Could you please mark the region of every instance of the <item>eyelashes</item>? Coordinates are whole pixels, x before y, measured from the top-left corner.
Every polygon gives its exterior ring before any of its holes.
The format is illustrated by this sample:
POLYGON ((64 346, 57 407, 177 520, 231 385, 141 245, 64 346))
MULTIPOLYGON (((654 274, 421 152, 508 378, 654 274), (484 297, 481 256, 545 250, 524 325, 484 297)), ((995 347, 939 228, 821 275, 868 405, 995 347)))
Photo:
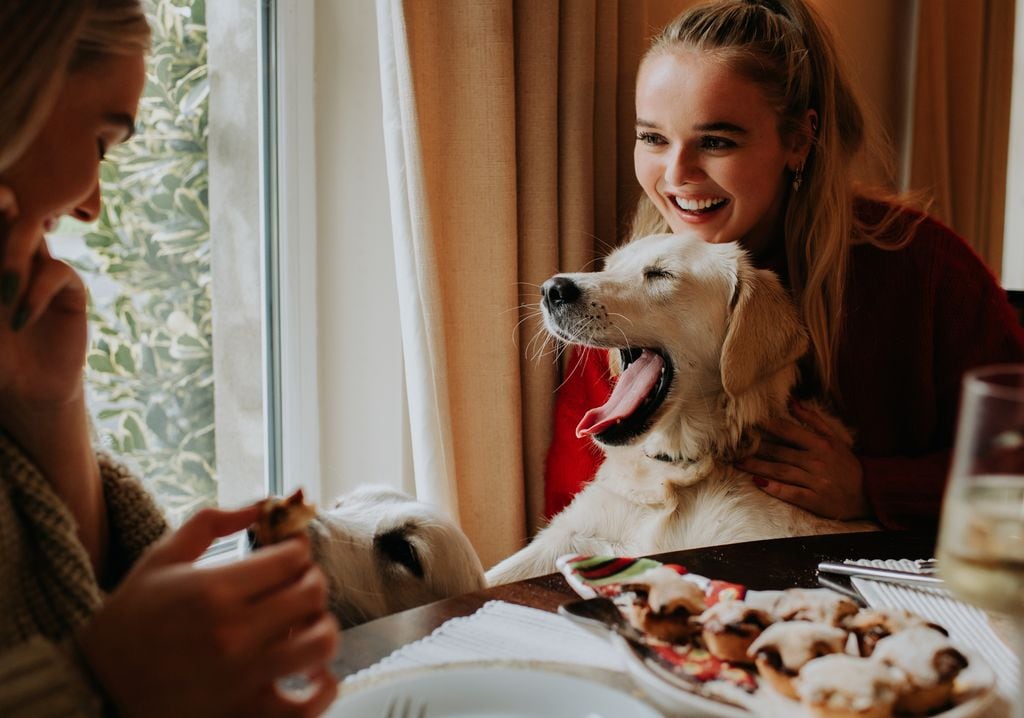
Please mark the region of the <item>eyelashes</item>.
MULTIPOLYGON (((731 149, 737 147, 737 143, 733 140, 726 137, 708 135, 699 137, 697 143, 700 150, 710 152, 716 152, 731 149)), ((669 144, 668 140, 662 135, 648 131, 638 131, 636 134, 636 141, 645 145, 652 146, 660 146, 669 144)))
POLYGON ((664 144, 665 142, 664 138, 658 134, 646 131, 638 131, 636 135, 636 141, 649 145, 653 145, 664 144))

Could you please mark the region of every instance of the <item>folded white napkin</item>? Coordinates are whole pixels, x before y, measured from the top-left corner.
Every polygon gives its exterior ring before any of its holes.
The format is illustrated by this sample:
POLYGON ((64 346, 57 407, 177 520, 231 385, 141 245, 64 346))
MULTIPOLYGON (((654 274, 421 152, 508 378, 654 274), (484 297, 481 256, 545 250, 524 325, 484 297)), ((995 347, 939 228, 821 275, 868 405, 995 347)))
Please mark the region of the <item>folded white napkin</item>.
POLYGON ((403 646, 377 663, 346 678, 345 682, 356 681, 398 670, 451 663, 507 660, 555 662, 594 667, 617 671, 625 670, 623 662, 609 641, 590 633, 556 614, 501 601, 490 601, 472 615, 448 620, 427 637, 403 646))
MULTIPOLYGON (((851 581, 873 608, 903 608, 920 615, 946 628, 954 641, 979 653, 995 672, 999 691, 1005 698, 1015 698, 1017 694, 1018 658, 994 630, 985 612, 953 598, 946 591, 926 588, 915 588, 861 578, 855 578, 851 581)), ((847 563, 917 572, 917 565, 911 560, 862 560, 847 563)))

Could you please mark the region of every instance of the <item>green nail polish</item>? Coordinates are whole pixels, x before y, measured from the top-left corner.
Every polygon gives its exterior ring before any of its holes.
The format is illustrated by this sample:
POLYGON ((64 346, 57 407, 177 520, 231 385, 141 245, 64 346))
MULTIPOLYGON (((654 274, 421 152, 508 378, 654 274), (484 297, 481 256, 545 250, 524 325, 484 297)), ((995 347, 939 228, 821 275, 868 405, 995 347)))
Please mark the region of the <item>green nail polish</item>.
POLYGON ((10 304, 17 294, 19 283, 19 277, 17 273, 13 272, 5 272, 0 280, 0 300, 5 304, 10 304))
POLYGON ((21 306, 16 312, 13 317, 11 324, 12 330, 16 332, 24 326, 29 316, 29 310, 27 306, 21 306))

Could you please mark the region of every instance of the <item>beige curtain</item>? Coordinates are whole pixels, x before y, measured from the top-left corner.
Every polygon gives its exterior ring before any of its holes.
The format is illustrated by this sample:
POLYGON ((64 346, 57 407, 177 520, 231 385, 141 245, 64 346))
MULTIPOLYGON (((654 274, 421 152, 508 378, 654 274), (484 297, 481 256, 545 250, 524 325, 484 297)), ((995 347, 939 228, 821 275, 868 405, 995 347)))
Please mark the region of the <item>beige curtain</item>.
POLYGON ((971 243, 998 278, 1001 272, 1007 153, 1010 113, 1014 20, 1014 0, 922 0, 918 3, 916 60, 909 187, 929 189, 934 202, 930 210, 963 235, 971 243))
POLYGON ((458 519, 488 566, 521 546, 540 523, 543 501, 543 463, 550 435, 557 367, 536 315, 539 285, 558 270, 583 268, 617 242, 618 229, 636 196, 632 174, 632 89, 635 66, 649 34, 661 24, 658 8, 680 3, 603 0, 378 0, 386 139, 417 495, 445 506, 458 519))
MULTIPOLYGON (((538 287, 553 272, 583 269, 616 244, 639 191, 633 173, 633 88, 637 64, 652 34, 695 0, 378 0, 385 123, 414 466, 418 495, 446 506, 460 521, 487 566, 520 547, 539 524, 543 502, 543 466, 559 372, 537 318, 538 287)), ((985 233, 953 223, 965 236, 995 238, 1002 205, 980 212, 983 174, 988 192, 1002 196, 993 161, 959 149, 964 110, 976 114, 969 129, 979 151, 1005 154, 1005 134, 990 133, 981 120, 992 115, 979 107, 999 92, 980 89, 972 96, 939 92, 947 75, 960 76, 961 68, 949 58, 941 71, 928 62, 918 64, 934 81, 934 91, 926 94, 927 80, 917 79, 918 95, 932 98, 928 111, 915 114, 913 166, 922 168, 917 177, 950 177, 947 207, 963 199, 991 225, 985 233), (942 174, 925 169, 924 162, 942 157, 942 174), (923 124, 929 118, 944 118, 941 132, 923 124)), ((836 27, 865 93, 897 140, 908 134, 907 87, 913 5, 901 0, 813 0, 836 27)), ((922 28, 938 5, 946 19, 953 5, 967 12, 974 3, 921 0, 922 28)), ((978 87, 988 87, 989 69, 979 68, 978 87)), ((996 16, 986 16, 989 36, 996 16)))

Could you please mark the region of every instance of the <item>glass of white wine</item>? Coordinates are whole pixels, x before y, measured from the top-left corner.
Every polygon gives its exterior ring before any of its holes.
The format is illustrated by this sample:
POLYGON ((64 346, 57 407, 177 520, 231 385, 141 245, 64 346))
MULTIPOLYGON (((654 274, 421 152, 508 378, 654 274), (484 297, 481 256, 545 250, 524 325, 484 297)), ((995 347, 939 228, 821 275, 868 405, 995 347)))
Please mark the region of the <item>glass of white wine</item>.
POLYGON ((944 500, 938 546, 938 570, 953 593, 974 606, 1006 616, 1014 628, 1015 649, 1020 663, 1017 700, 1013 702, 1013 717, 1024 718, 1024 365, 1000 365, 975 369, 965 374, 949 483, 944 500))

